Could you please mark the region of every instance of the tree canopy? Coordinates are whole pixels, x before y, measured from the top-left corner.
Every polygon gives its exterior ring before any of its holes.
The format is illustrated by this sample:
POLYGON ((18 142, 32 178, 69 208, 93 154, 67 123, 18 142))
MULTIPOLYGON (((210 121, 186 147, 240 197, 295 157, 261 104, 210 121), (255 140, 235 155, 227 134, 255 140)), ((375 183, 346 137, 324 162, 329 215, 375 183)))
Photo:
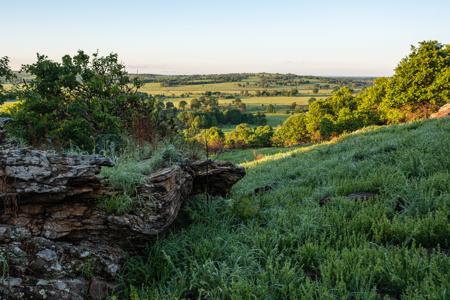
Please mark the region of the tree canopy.
POLYGON ((47 56, 38 54, 36 63, 23 66, 22 71, 32 75, 31 81, 24 84, 18 91, 21 101, 12 111, 13 121, 10 127, 10 131, 34 145, 50 145, 64 148, 75 146, 85 150, 92 150, 99 145, 112 140, 117 141, 122 133, 126 132, 133 135, 139 135, 138 138, 152 138, 149 132, 142 134, 144 126, 146 131, 150 130, 152 136, 159 133, 170 125, 168 121, 164 119, 161 113, 161 105, 153 98, 138 92, 141 83, 136 79, 130 79, 123 65, 119 63, 117 54, 112 54, 105 56, 100 56, 96 53, 90 56, 80 50, 75 56, 65 55, 60 62, 51 61, 47 56))

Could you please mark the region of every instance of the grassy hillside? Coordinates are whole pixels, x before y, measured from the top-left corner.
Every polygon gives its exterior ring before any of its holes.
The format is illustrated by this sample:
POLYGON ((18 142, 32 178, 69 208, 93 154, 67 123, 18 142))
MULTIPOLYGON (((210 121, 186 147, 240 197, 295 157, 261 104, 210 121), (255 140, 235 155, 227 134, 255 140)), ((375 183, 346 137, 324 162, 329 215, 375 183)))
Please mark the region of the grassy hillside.
POLYGON ((271 150, 264 150, 268 155, 257 161, 248 161, 251 150, 243 153, 227 153, 227 158, 246 161, 247 176, 235 186, 229 198, 209 201, 197 199, 186 208, 187 225, 149 247, 147 257, 130 259, 122 281, 122 291, 138 294, 144 299, 360 299, 450 299, 450 259, 448 255, 450 243, 450 118, 403 125, 368 129, 345 136, 334 142, 288 150, 283 148, 282 153, 270 155, 271 150))
MULTIPOLYGON (((209 203, 198 201, 191 204, 187 211, 192 223, 183 231, 174 233, 150 248, 146 260, 130 260, 126 276, 127 288, 130 283, 149 298, 190 298, 279 299, 309 297, 325 299, 339 298, 372 299, 384 296, 413 298, 445 299, 449 297, 450 275, 450 260, 447 253, 450 243, 449 211, 450 197, 450 118, 368 130, 344 137, 337 142, 288 150, 283 149, 281 154, 268 155, 262 159, 243 163, 249 173, 234 189, 229 199, 217 199, 209 203), (254 190, 263 187, 265 191, 255 195, 254 190)), ((224 154, 229 158, 248 161, 252 150, 224 154)), ((271 149, 260 150, 269 154, 271 149)))

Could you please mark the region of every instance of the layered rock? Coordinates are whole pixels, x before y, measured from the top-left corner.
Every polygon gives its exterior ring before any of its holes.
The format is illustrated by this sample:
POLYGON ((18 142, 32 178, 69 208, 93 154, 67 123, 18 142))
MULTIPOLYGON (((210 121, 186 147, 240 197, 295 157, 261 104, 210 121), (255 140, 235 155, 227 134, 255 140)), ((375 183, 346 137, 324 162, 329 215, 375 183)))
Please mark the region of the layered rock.
POLYGON ((4 128, 7 123, 12 119, 9 118, 1 117, 0 120, 0 144, 4 142, 6 138, 6 132, 4 128))
POLYGON ((103 299, 112 289, 115 277, 120 269, 125 253, 138 251, 155 236, 165 232, 175 220, 183 203, 193 195, 204 192, 214 195, 224 195, 245 173, 243 169, 230 163, 207 160, 192 162, 182 166, 176 165, 156 171, 146 177, 143 184, 137 188, 138 205, 128 213, 121 215, 109 214, 98 205, 98 198, 118 193, 98 176, 102 166, 111 166, 111 161, 103 157, 66 155, 31 149, 0 149, 0 197, 4 205, 0 208, 0 271, 5 270, 0 285, 0 295, 14 299, 103 299))

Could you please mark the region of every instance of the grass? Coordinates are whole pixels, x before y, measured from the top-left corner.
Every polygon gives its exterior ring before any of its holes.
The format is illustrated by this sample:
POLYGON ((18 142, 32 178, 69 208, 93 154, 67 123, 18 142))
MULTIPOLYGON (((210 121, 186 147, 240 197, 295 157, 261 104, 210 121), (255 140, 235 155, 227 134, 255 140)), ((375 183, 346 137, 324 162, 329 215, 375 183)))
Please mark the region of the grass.
POLYGON ((290 116, 289 114, 281 113, 275 113, 271 114, 267 113, 266 116, 267 121, 267 125, 269 125, 273 127, 274 128, 280 125, 290 116))
POLYGON ((247 172, 246 177, 234 186, 229 197, 206 201, 201 197, 189 203, 184 212, 189 223, 181 230, 174 231, 149 246, 145 257, 133 257, 128 259, 118 292, 119 298, 130 298, 130 292, 141 299, 403 299, 450 299, 450 259, 448 254, 450 245, 450 118, 395 126, 366 129, 343 137, 336 141, 317 145, 281 150, 264 149, 265 157, 256 161, 250 161, 248 151, 223 154, 225 158, 243 162, 247 172), (359 193, 372 194, 369 199, 352 199, 347 196, 359 193))
POLYGON ((113 167, 104 167, 101 171, 101 176, 107 179, 109 183, 114 189, 124 192, 116 196, 106 197, 99 202, 99 206, 109 213, 120 214, 126 213, 135 208, 139 200, 135 197, 137 187, 144 183, 145 177, 159 168, 176 163, 180 162, 182 158, 180 150, 174 145, 170 143, 166 144, 159 144, 155 149, 149 147, 145 147, 140 150, 130 150, 128 155, 123 155, 117 159, 113 167))
POLYGON ((240 164, 255 161, 259 159, 264 159, 267 157, 272 157, 272 155, 277 154, 281 155, 281 154, 286 152, 290 153, 296 148, 275 148, 270 147, 266 148, 250 149, 237 150, 233 150, 225 152, 220 154, 216 159, 221 160, 230 161, 236 164, 240 164))
MULTIPOLYGON (((265 90, 269 91, 274 90, 289 90, 293 88, 297 88, 301 94, 311 94, 314 87, 314 84, 307 84, 295 86, 278 86, 266 88, 255 86, 248 86, 242 87, 239 86, 240 82, 233 82, 215 83, 196 85, 181 85, 166 87, 161 86, 161 84, 156 82, 157 83, 145 83, 140 90, 151 94, 163 94, 169 96, 174 95, 178 96, 182 94, 190 93, 195 94, 200 94, 206 91, 228 93, 232 94, 236 93, 238 94, 242 91, 248 91, 254 94, 253 92, 265 90)), ((321 94, 323 93, 327 94, 331 93, 332 89, 321 89, 321 94)))

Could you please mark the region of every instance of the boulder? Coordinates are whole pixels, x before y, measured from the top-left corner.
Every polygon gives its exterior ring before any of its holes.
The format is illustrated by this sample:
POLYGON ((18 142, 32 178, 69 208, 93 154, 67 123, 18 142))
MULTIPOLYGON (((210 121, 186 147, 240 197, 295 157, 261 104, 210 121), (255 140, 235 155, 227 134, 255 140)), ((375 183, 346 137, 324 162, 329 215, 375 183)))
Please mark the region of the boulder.
POLYGON ((212 195, 225 195, 235 183, 245 175, 244 169, 227 162, 204 160, 164 168, 147 175, 142 185, 137 188, 136 193, 140 200, 138 206, 123 215, 109 214, 98 205, 99 198, 120 193, 109 186, 107 181, 98 176, 102 166, 112 166, 110 159, 99 156, 67 155, 27 148, 0 148, 0 198, 3 203, 0 208, 0 262, 7 266, 7 273, 0 282, 0 298, 25 299, 104 299, 114 287, 114 279, 120 270, 126 253, 139 254, 146 244, 170 228, 184 202, 196 194, 207 192, 212 195))

